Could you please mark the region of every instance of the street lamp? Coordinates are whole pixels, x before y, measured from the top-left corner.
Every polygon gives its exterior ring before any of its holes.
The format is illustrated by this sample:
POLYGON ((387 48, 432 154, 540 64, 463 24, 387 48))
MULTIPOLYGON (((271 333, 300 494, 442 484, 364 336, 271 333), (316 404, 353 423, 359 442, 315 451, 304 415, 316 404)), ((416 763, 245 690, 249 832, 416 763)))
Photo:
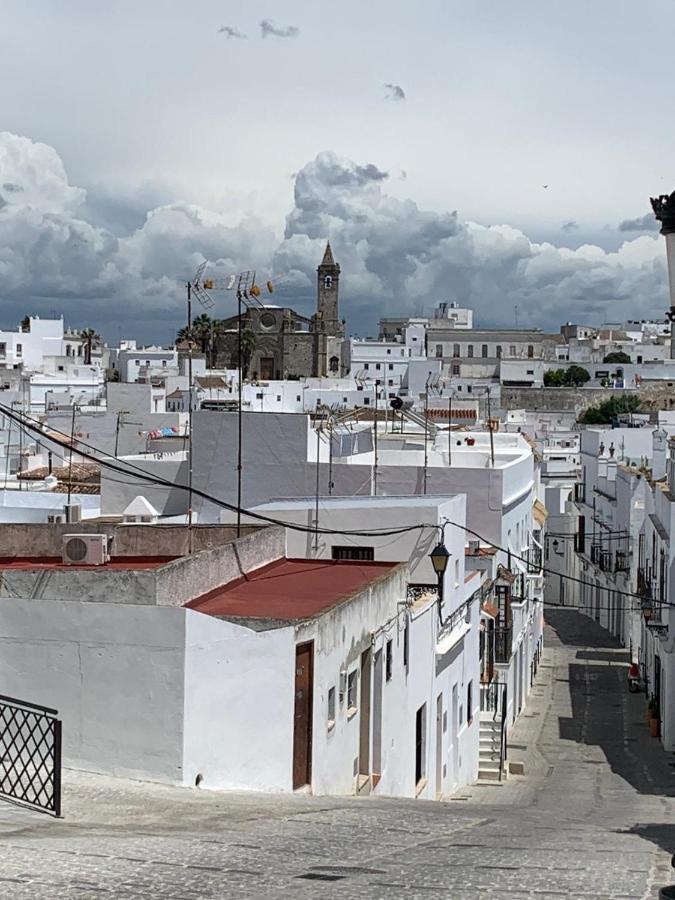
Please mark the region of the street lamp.
POLYGON ((442 610, 443 592, 443 579, 448 563, 450 557, 450 553, 442 542, 439 542, 430 553, 430 558, 438 580, 438 612, 440 625, 443 626, 442 610))

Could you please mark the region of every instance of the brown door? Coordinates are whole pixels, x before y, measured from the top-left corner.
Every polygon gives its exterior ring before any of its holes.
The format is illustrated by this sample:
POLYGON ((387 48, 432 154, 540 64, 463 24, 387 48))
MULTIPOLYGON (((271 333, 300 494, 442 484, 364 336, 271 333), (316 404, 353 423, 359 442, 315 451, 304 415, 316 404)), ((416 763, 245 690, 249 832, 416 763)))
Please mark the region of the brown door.
POLYGON ((293 749, 293 788, 296 789, 311 784, 312 744, 312 707, 313 685, 313 642, 296 646, 295 673, 294 730, 293 749))
POLYGON ((260 362, 260 374, 261 380, 274 380, 274 357, 261 357, 260 362))

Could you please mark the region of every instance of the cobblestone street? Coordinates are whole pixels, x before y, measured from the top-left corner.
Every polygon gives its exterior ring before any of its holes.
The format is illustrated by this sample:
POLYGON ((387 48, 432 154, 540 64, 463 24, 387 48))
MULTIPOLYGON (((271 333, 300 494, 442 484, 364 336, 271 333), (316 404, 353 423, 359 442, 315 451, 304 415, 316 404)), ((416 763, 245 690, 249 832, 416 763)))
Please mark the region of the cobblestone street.
POLYGON ((671 879, 670 857, 675 847, 675 756, 664 752, 645 724, 645 697, 626 692, 627 654, 592 621, 569 610, 547 612, 546 650, 530 700, 510 738, 509 760, 524 762, 525 776, 511 776, 505 784, 476 785, 444 803, 348 798, 344 799, 211 793, 151 786, 91 776, 65 775, 64 820, 58 821, 4 804, 0 805, 0 898, 51 898, 279 898, 473 898, 487 896, 517 898, 651 898, 671 879))

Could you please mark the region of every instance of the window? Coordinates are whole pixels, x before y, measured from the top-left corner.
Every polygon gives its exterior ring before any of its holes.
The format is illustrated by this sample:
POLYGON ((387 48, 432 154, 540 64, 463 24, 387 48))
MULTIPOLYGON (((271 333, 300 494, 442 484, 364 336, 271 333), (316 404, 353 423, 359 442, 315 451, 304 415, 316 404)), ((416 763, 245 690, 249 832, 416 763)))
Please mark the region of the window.
POLYGON ((532 345, 528 345, 527 352, 528 359, 529 358, 534 358, 534 346, 532 345))
POLYGON ((394 367, 393 363, 389 363, 388 365, 388 369, 389 371, 393 371, 394 367))
POLYGON ((452 374, 455 375, 459 376, 460 372, 460 365, 456 363, 455 362, 452 366, 452 374))
POLYGON ((426 748, 425 744, 426 732, 426 704, 423 704, 417 711, 416 715, 415 734, 415 782, 418 787, 424 779, 426 774, 426 748))
POLYGON ((474 682, 470 681, 467 687, 467 706, 466 710, 467 716, 467 724, 470 725, 473 719, 473 699, 472 695, 473 683, 474 682))
POLYGON ((463 390, 462 386, 461 384, 457 386, 457 390, 460 392, 463 390))
POLYGON ((300 395, 296 395, 296 402, 301 402, 301 397, 300 395))
POLYGON ((378 372, 381 368, 381 364, 377 362, 375 367, 378 372))
POLYGON ((135 365, 138 366, 140 366, 140 360, 136 359, 135 361, 135 365))
POLYGON ((526 370, 526 374, 529 375, 534 375, 534 370, 526 370))
POLYGON ((512 358, 516 356, 516 349, 515 345, 510 345, 509 350, 509 354, 512 358))
POLYGON ((162 366, 166 368, 167 362, 166 360, 162 360, 162 366))
POLYGON ((497 344, 496 349, 496 357, 499 359, 503 358, 502 357, 502 346, 497 344))
POLYGON ((264 396, 263 392, 257 392, 256 395, 256 399, 258 399, 262 400, 264 396))
POLYGON ((369 363, 366 362, 364 365, 364 369, 367 370, 369 370, 369 363))
POLYGON ((325 276, 324 279, 324 288, 327 289, 331 289, 332 287, 332 276, 325 276))
POLYGON ((487 344, 483 344, 481 350, 481 354, 483 358, 487 358, 488 356, 488 346, 487 344))
POLYGON ((370 398, 366 396, 363 399, 364 405, 370 405, 370 398))
POLYGON ((392 387, 394 383, 393 379, 389 379, 388 382, 388 386, 391 387, 392 387))
POLYGON ((387 352, 387 355, 391 355, 391 348, 388 348, 386 352, 387 352))
POLYGON ((473 358, 473 345, 468 345, 467 350, 467 354, 468 358, 473 358))
POLYGON ((374 548, 367 546, 332 546, 331 551, 333 560, 347 560, 370 561, 374 561, 374 548))
POLYGON ((453 352, 452 356, 456 358, 461 356, 460 347, 459 343, 455 343, 454 345, 453 343, 453 352))
POLYGON ((358 675, 358 671, 355 669, 348 674, 347 699, 347 714, 352 715, 357 711, 357 697, 358 675))
POLYGON ((335 727, 336 713, 335 687, 331 687, 328 692, 327 705, 327 730, 330 731, 335 727))
POLYGON ((6 353, 6 342, 0 342, 0 355, 5 355, 6 353))
POLYGON ((438 358, 442 358, 443 354, 443 348, 442 344, 437 344, 436 347, 436 357, 438 358))
POLYGON ((65 369, 63 365, 59 365, 57 368, 59 372, 63 372, 65 369))
POLYGON ((393 665, 393 640, 389 639, 386 644, 385 673, 386 681, 390 681, 392 677, 393 665))
POLYGON ((281 402, 281 395, 276 395, 276 400, 277 402, 281 402))
POLYGON ((341 401, 345 404, 349 403, 348 402, 348 401, 347 397, 343 397, 343 401, 341 401))
POLYGON ((404 627, 403 638, 403 662, 407 673, 409 669, 409 622, 407 619, 404 627))
POLYGON ((69 357, 71 356, 72 350, 71 345, 66 345, 66 356, 69 357))
POLYGON ((15 353, 17 357, 21 357, 22 355, 22 344, 18 343, 17 342, 15 353))

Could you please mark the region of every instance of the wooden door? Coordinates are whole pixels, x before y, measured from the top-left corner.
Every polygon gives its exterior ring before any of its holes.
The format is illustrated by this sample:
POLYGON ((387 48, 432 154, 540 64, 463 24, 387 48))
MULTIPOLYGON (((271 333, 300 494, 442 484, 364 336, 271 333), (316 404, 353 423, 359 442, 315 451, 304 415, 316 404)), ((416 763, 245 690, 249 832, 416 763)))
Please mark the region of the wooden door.
POLYGON ((296 789, 311 784, 312 754, 312 709, 313 687, 313 641, 296 646, 293 756, 293 788, 296 789))
POLYGON ((274 380, 274 357, 261 357, 260 362, 260 374, 261 380, 267 381, 274 380))

